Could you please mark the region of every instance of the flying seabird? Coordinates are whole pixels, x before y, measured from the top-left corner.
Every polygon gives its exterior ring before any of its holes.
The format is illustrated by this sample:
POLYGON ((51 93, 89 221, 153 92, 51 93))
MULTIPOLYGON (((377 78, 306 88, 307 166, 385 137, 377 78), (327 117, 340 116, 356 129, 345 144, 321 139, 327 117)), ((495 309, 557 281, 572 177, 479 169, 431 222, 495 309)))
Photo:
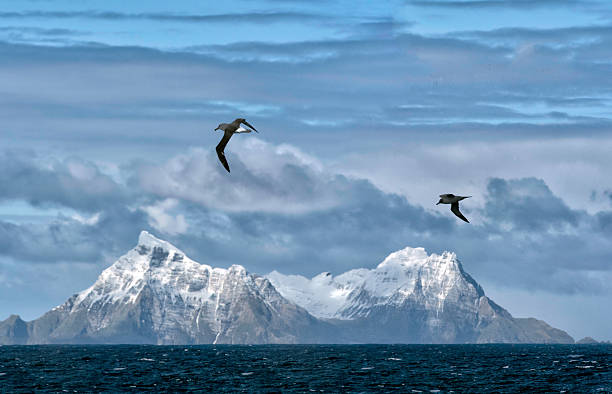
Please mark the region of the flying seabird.
POLYGON ((230 169, 228 163, 224 154, 224 150, 228 142, 234 133, 249 133, 253 131, 258 132, 256 129, 243 118, 236 118, 233 122, 229 123, 223 123, 219 124, 215 130, 220 130, 224 131, 224 136, 216 147, 216 151, 219 159, 226 170, 230 173, 230 169), (245 124, 248 128, 241 127, 241 124, 245 124))
POLYGON ((442 194, 438 203, 435 205, 442 204, 451 204, 451 211, 458 217, 468 223, 470 222, 466 219, 459 209, 459 201, 470 197, 472 196, 456 196, 453 194, 442 194))

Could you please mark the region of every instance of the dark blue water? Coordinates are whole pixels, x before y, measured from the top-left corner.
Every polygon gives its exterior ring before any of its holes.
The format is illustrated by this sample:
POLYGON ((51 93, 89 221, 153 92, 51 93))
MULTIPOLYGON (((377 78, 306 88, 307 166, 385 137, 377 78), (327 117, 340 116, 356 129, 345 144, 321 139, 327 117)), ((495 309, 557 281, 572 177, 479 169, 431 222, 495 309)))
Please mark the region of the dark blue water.
POLYGON ((427 392, 535 392, 612 392, 612 345, 349 345, 183 346, 76 346, 0 346, 0 392, 63 391, 184 391, 195 390, 211 391, 356 392, 378 391, 427 392))

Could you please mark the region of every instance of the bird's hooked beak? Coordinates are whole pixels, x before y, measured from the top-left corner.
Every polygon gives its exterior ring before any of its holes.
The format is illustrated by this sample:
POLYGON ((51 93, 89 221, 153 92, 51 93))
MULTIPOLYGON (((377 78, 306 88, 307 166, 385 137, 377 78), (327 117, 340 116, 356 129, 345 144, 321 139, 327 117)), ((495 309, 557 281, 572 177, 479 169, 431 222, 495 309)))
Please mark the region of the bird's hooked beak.
POLYGON ((219 130, 219 127, 217 127, 213 130, 215 131, 219 130))
POLYGON ((435 205, 438 205, 442 203, 442 199, 440 199, 438 203, 435 205))

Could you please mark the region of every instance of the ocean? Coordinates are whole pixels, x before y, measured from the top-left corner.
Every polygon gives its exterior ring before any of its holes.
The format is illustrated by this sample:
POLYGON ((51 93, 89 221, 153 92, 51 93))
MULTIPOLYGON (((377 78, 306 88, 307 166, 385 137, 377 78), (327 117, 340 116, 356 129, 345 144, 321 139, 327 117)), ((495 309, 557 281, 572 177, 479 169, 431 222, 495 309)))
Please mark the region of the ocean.
POLYGON ((0 346, 0 392, 88 392, 97 391, 114 392, 171 391, 252 392, 431 392, 612 392, 612 345, 267 345, 249 346, 227 345, 176 346, 131 345, 46 345, 42 346, 0 346))

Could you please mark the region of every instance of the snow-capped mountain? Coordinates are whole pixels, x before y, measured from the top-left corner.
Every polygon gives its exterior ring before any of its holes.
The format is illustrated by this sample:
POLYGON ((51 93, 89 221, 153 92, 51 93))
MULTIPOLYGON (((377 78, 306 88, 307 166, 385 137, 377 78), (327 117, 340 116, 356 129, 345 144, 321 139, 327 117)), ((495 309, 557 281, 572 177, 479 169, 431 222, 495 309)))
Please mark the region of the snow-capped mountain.
POLYGON ((406 342, 429 343, 498 342, 574 342, 568 335, 534 319, 515 319, 505 310, 486 297, 482 288, 462 267, 455 254, 446 252, 441 255, 434 254, 428 255, 424 249, 409 247, 391 254, 374 269, 355 269, 334 277, 330 273, 324 272, 310 279, 297 275, 284 275, 274 271, 266 276, 276 289, 286 298, 309 311, 313 315, 322 319, 332 319, 349 333, 346 339, 357 338, 362 342, 406 342), (537 326, 540 332, 536 335, 532 332, 537 326))
POLYGON ((0 344, 71 343, 143 343, 166 344, 229 343, 429 343, 504 342, 573 343, 573 339, 564 332, 535 319, 516 319, 485 296, 483 289, 464 271, 453 253, 427 255, 423 248, 407 248, 391 254, 374 269, 356 269, 337 276, 323 273, 311 279, 273 272, 265 277, 249 273, 242 266, 234 265, 226 269, 196 263, 174 246, 143 231, 135 247, 102 272, 94 284, 36 320, 25 322, 15 314, 0 323, 0 344))
POLYGON ((353 319, 367 317, 373 307, 384 305, 400 306, 416 294, 423 294, 426 308, 440 311, 444 303, 462 297, 478 298, 484 295, 481 289, 470 276, 465 273, 453 253, 446 252, 441 256, 434 254, 428 256, 424 248, 407 248, 391 254, 374 269, 354 269, 334 277, 329 272, 324 272, 310 279, 297 275, 284 275, 274 271, 266 276, 283 296, 308 310, 314 316, 321 318, 353 319))
POLYGON ((321 324, 304 310, 280 296, 267 279, 247 272, 242 266, 234 265, 227 269, 215 268, 195 262, 174 246, 143 231, 136 247, 120 258, 102 273, 91 287, 75 295, 31 324, 30 343, 110 342, 171 344, 176 343, 277 343, 312 342, 321 324))

